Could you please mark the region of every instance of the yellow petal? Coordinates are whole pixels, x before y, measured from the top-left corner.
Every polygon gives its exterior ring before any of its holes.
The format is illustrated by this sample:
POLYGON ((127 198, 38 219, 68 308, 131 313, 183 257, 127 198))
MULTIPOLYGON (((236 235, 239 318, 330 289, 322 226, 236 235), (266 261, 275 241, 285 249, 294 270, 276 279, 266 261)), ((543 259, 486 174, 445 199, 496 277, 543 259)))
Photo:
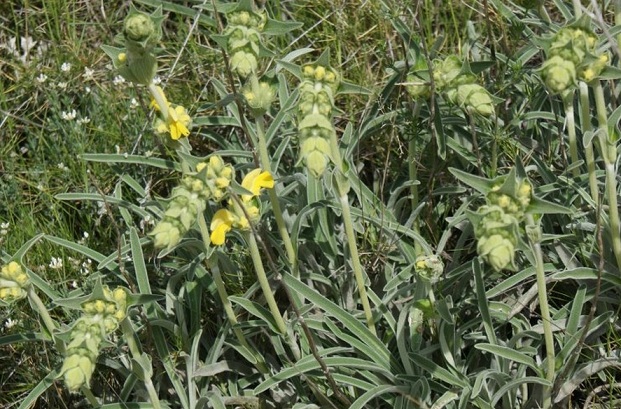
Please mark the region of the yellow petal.
POLYGON ((210 236, 211 242, 215 245, 220 245, 224 244, 226 233, 230 231, 234 222, 235 222, 235 217, 232 213, 225 209, 220 209, 215 213, 211 222, 210 228, 212 232, 210 236))
MULTIPOLYGON (((270 172, 267 171, 261 172, 261 169, 255 169, 248 173, 242 182, 242 187, 252 192, 253 196, 257 196, 260 192, 261 188, 273 188, 274 184, 274 180, 270 172)), ((244 201, 248 201, 252 196, 244 195, 243 197, 244 201)))

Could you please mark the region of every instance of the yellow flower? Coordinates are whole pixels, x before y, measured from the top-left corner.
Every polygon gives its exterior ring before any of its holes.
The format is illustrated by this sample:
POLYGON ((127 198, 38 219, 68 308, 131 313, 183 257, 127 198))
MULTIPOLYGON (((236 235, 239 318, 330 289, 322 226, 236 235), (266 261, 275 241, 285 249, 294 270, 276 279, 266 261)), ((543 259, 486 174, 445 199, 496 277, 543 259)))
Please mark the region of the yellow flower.
POLYGON ((215 213, 211 222, 210 228, 212 232, 210 237, 212 244, 216 245, 220 245, 224 244, 226 233, 232 229, 233 225, 237 221, 237 217, 232 213, 225 209, 220 209, 215 213))
POLYGON ((252 197, 259 195, 261 188, 273 188, 274 184, 274 180, 270 172, 267 171, 261 172, 261 169, 257 168, 249 173, 245 176, 242 182, 242 187, 253 193, 250 195, 242 195, 242 200, 245 202, 249 201, 252 197))
MULTIPOLYGON (((170 133, 171 139, 176 140, 188 136, 190 132, 188 128, 191 122, 191 118, 187 113, 183 106, 177 106, 174 108, 168 106, 168 114, 167 123, 160 119, 157 120, 155 127, 157 133, 170 133)), ((157 104, 155 104, 156 108, 157 104)))

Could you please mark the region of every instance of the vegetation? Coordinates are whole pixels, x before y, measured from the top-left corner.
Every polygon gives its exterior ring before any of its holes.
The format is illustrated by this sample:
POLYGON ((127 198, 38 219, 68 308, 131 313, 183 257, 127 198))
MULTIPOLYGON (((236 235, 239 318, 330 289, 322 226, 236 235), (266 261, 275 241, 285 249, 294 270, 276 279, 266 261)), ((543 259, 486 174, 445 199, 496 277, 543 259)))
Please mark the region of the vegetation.
POLYGON ((133 3, 67 0, 2 4, 0 48, 0 407, 205 408, 604 408, 619 406, 621 245, 618 197, 619 81, 621 2, 460 0, 451 2, 377 0, 373 1, 224 2, 137 0, 133 3))

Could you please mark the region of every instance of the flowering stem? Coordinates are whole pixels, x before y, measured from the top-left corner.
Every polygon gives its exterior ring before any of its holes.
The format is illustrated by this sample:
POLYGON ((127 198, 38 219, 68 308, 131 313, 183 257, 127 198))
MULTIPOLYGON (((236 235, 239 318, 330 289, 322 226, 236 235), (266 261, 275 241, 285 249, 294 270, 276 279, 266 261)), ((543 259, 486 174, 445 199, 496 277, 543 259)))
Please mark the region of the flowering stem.
MULTIPOLYGON (((589 182, 591 197, 596 206, 599 202, 599 190, 595 171, 596 169, 592 138, 584 141, 585 155, 589 178, 589 182)), ((580 82, 579 86, 580 96, 580 115, 582 131, 583 135, 592 130, 591 121, 591 117, 588 86, 585 82, 580 82)))
POLYGON ((621 268, 621 238, 619 230, 620 226, 617 198, 617 190, 615 164, 617 154, 616 141, 611 140, 608 130, 608 121, 606 107, 606 103, 602 86, 600 81, 596 80, 592 84, 595 100, 599 128, 598 133, 598 139, 605 164, 606 178, 606 183, 605 188, 607 196, 608 202, 610 230, 612 238, 613 250, 618 268, 621 268))
POLYGON ((346 174, 346 166, 341 157, 335 131, 330 138, 331 150, 337 168, 336 183, 336 191, 341 207, 348 245, 351 257, 354 276, 358 287, 360 300, 362 305, 368 328, 376 336, 374 321, 366 289, 363 271, 358 252, 356 242, 356 238, 353 226, 353 220, 351 214, 348 197, 349 185, 346 174))
MULTIPOLYGON (((254 353, 254 349, 250 345, 246 339, 244 334, 239 327, 237 318, 231 303, 217 262, 213 262, 208 266, 215 284, 216 288, 224 309, 233 331, 240 344, 253 354, 256 361, 255 364, 258 370, 262 373, 267 373, 268 369, 263 359, 260 355, 254 353)), ((210 243, 207 225, 203 214, 201 213, 198 218, 198 223, 206 250, 210 243)))
POLYGON ((168 106, 167 102, 163 96, 160 92, 155 84, 151 83, 148 86, 148 88, 159 108, 159 112, 161 115, 164 122, 167 122, 168 116, 168 106))
MULTIPOLYGON (((546 361, 547 367, 546 374, 546 378, 550 383, 550 385, 554 384, 555 374, 555 358, 554 341, 551 324, 551 320, 547 296, 546 280, 545 276, 543 258, 540 242, 541 240, 541 229, 539 225, 535 223, 534 218, 532 214, 526 214, 526 220, 527 224, 526 229, 532 251, 535 257, 536 265, 536 270, 537 288, 544 334, 544 338, 546 349, 546 361)), ((543 386, 543 409, 547 409, 551 408, 551 387, 549 386, 543 386)))
POLYGON ((64 342, 59 338, 55 337, 53 332, 56 327, 48 312, 48 310, 45 306, 42 301, 38 296, 34 289, 34 285, 29 285, 27 289, 27 295, 30 301, 35 307, 40 316, 42 321, 50 335, 51 338, 54 342, 56 348, 59 353, 64 354, 66 350, 64 342))
MULTIPOLYGON (((120 324, 124 339, 134 360, 132 364, 135 365, 140 365, 140 363, 144 363, 143 355, 135 338, 135 332, 130 320, 126 318, 121 321, 120 324)), ((151 404, 154 409, 161 409, 161 404, 159 400, 158 394, 153 384, 151 376, 145 375, 143 381, 147 390, 151 404)), ((143 371, 148 368, 142 368, 143 371)))
MULTIPOLYGON (((574 90, 563 92, 562 98, 565 112, 567 130, 569 139, 570 165, 574 165, 579 161, 576 133, 574 109, 573 98, 573 91, 574 90)), ((574 166, 572 170, 572 177, 577 178, 581 175, 578 167, 574 166)))
MULTIPOLYGON (((408 160, 410 188, 411 204, 411 211, 414 212, 417 208, 419 204, 419 198, 418 185, 413 183, 417 180, 417 168, 418 164, 415 158, 415 154, 417 145, 417 137, 411 137, 408 144, 408 160)), ((421 107, 420 102, 415 102, 413 117, 414 122, 418 118, 421 107)), ((417 257, 423 254, 423 251, 418 241, 414 241, 414 246, 415 256, 417 257)), ((416 220, 413 224, 413 230, 418 234, 420 234, 420 228, 418 223, 416 220)))
POLYGON ((245 234, 246 241, 247 240, 258 280, 269 308, 279 331, 283 336, 287 337, 287 328, 283 318, 280 312, 267 277, 260 254, 257 242, 252 231, 250 231, 245 234))
MULTIPOLYGON (((276 190, 276 186, 273 188, 268 190, 269 197, 272 207, 274 215, 280 235, 283 240, 289 261, 292 267, 295 265, 296 257, 292 242, 285 223, 276 190)), ((256 129, 261 166, 264 169, 270 171, 270 173, 274 174, 271 164, 268 152, 264 129, 264 119, 261 115, 256 118, 256 129)), ((294 269, 293 274, 297 275, 296 269, 294 269)))

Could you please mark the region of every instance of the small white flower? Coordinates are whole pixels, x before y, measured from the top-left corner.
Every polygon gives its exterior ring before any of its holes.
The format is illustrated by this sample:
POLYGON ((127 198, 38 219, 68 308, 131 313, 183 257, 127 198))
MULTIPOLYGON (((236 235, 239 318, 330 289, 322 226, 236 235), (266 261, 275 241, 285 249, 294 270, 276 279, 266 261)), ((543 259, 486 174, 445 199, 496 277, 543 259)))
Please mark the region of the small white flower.
POLYGON ((8 234, 8 229, 10 225, 9 222, 3 222, 5 223, 0 223, 0 236, 4 236, 8 234))
POLYGON ((125 79, 120 75, 118 75, 114 78, 113 83, 116 87, 117 86, 125 83, 125 79))
POLYGON ((130 108, 133 109, 137 108, 139 105, 138 100, 137 102, 136 98, 132 98, 130 102, 130 108))
POLYGON ((48 77, 44 74, 42 73, 37 76, 35 80, 36 80, 38 84, 43 84, 47 81, 48 77))
POLYGON ((83 231, 83 235, 84 239, 88 239, 90 235, 89 233, 85 231, 84 233, 83 231))
POLYGON ((78 288, 78 284, 77 281, 73 280, 71 283, 71 287, 75 289, 78 288))
POLYGON ((150 215, 146 215, 140 222, 140 227, 142 231, 144 231, 149 228, 155 224, 153 219, 150 215))
POLYGON ((51 261, 48 266, 51 268, 56 270, 64 268, 63 267, 63 262, 62 258, 60 258, 52 257, 51 261))
POLYGON ((67 87, 67 83, 65 82, 59 82, 58 84, 57 82, 57 87, 62 90, 65 90, 67 87))
POLYGON ((152 81, 153 84, 156 85, 160 85, 162 81, 160 77, 159 76, 155 76, 152 81))
POLYGON ((81 274, 85 275, 91 272, 92 260, 90 259, 88 259, 82 263, 81 268, 81 274))
POLYGON ((65 171, 69 171, 69 169, 65 164, 61 162, 57 166, 60 170, 65 171))
POLYGON ((77 120, 77 123, 82 125, 83 124, 87 124, 91 121, 89 117, 84 117, 77 120))
POLYGON ((62 119, 69 121, 71 121, 75 119, 77 115, 77 113, 74 108, 71 112, 67 112, 63 111, 61 114, 62 119))
POLYGON ((7 318, 7 319, 4 325, 5 327, 5 328, 9 329, 20 323, 20 321, 18 320, 12 320, 11 318, 7 318))
POLYGON ((83 78, 88 81, 93 79, 94 72, 95 71, 88 67, 86 67, 84 68, 84 72, 82 75, 83 78))
POLYGON ((37 189, 40 191, 43 191, 44 189, 44 187, 42 183, 40 183, 37 185, 37 189))
POLYGON ((84 88, 86 94, 92 93, 91 92, 91 88, 88 86, 86 86, 85 89, 84 88))
POLYGON ((26 154, 29 150, 26 146, 22 146, 21 148, 20 146, 20 150, 21 154, 26 154))
POLYGON ((71 69, 71 64, 67 62, 66 62, 61 65, 61 71, 64 72, 69 72, 71 69))
POLYGON ((100 216, 102 216, 106 214, 107 210, 104 202, 97 202, 98 209, 97 214, 100 216))

